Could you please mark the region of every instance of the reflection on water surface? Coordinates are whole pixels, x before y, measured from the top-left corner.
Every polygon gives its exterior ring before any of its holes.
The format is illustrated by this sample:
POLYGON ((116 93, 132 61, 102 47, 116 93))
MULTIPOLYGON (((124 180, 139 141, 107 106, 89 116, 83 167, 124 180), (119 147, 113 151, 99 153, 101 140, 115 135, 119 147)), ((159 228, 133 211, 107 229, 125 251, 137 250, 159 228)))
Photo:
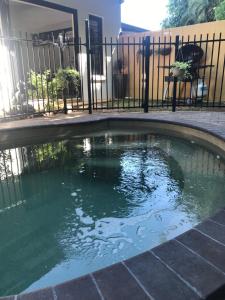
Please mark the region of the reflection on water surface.
POLYGON ((224 177, 225 165, 223 160, 217 155, 190 141, 169 137, 142 133, 132 134, 115 134, 109 133, 99 136, 72 139, 40 145, 35 145, 1 151, 0 156, 0 271, 1 275, 0 294, 5 295, 52 285, 87 273, 135 255, 159 244, 189 229, 224 205, 225 183, 224 177))

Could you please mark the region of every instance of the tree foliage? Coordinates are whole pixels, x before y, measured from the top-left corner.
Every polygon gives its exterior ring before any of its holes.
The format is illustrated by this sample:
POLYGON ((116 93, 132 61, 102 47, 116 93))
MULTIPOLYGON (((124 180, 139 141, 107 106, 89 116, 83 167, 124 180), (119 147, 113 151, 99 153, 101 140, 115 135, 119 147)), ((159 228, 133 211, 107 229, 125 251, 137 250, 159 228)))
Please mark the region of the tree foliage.
POLYGON ((225 20, 225 0, 221 2, 215 9, 215 14, 216 20, 225 20))
POLYGON ((176 27, 195 24, 200 23, 214 21, 216 18, 216 14, 217 8, 221 6, 221 2, 224 2, 225 0, 169 0, 168 9, 168 17, 162 22, 162 26, 166 28, 171 27, 176 27))

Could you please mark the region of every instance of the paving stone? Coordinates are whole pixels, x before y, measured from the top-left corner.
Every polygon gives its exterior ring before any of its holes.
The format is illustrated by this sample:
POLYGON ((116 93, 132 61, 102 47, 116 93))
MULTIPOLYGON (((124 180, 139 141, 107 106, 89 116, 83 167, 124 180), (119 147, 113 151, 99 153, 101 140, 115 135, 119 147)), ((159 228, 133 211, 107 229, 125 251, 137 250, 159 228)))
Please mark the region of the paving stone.
POLYGON ((93 274, 105 300, 123 300, 127 299, 132 300, 144 300, 149 298, 142 288, 138 284, 137 282, 128 271, 125 266, 120 263, 112 266, 103 270, 96 272, 93 274))
POLYGON ((18 295, 17 299, 20 300, 54 300, 53 293, 51 288, 45 288, 47 289, 42 289, 35 292, 24 294, 22 294, 18 295))
POLYGON ((222 210, 217 213, 217 214, 212 217, 209 218, 221 224, 225 225, 225 210, 222 210))
POLYGON ((101 300, 101 298, 93 281, 90 275, 88 275, 78 279, 72 280, 56 286, 55 288, 55 292, 57 296, 57 300, 101 300))
POLYGON ((222 245, 207 237, 195 230, 191 230, 187 232, 176 238, 179 241, 200 255, 218 268, 225 273, 225 246, 222 245))
POLYGON ((225 226, 221 225, 209 220, 207 220, 202 223, 201 223, 197 226, 196 227, 197 229, 213 238, 214 239, 220 242, 225 245, 225 226))
POLYGON ((172 272, 164 265, 149 252, 143 254, 130 259, 125 262, 125 263, 138 279, 153 298, 159 300, 171 299, 182 300, 196 300, 201 298, 185 284, 172 272))
POLYGON ((198 291, 200 295, 204 298, 209 299, 221 299, 219 298, 210 298, 215 296, 219 297, 222 295, 225 299, 225 277, 222 272, 217 270, 198 256, 194 254, 176 241, 172 240, 159 246, 152 250, 156 255, 170 267, 189 284, 198 291))

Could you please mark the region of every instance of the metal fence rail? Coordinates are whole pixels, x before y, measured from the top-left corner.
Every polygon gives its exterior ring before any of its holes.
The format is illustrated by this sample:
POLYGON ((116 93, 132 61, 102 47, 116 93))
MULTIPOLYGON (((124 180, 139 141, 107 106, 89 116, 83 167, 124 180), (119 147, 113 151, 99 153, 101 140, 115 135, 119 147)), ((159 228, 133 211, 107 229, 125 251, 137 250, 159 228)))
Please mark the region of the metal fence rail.
POLYGON ((110 39, 106 38, 100 43, 93 43, 90 37, 88 22, 86 22, 86 41, 79 39, 79 43, 72 40, 66 40, 62 37, 55 41, 53 37, 47 41, 34 40, 27 34, 15 37, 7 36, 0 36, 0 54, 1 58, 0 73, 0 120, 18 116, 42 115, 52 113, 86 110, 90 113, 94 110, 143 110, 147 112, 152 109, 170 109, 174 111, 178 108, 225 108, 225 89, 224 84, 225 62, 225 40, 221 34, 203 37, 186 38, 182 36, 157 38, 153 36, 141 37, 135 37, 121 36, 117 39, 110 39), (174 61, 195 61, 195 52, 187 54, 185 50, 198 47, 202 57, 191 66, 192 78, 178 78, 171 73, 174 61))

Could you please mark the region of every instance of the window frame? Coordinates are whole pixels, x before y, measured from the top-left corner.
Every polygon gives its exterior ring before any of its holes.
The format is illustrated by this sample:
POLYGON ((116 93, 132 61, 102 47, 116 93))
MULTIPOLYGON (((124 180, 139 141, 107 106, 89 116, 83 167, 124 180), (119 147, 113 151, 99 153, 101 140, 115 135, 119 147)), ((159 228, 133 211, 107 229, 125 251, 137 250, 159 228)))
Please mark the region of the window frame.
MULTIPOLYGON (((99 64, 100 68, 97 72, 93 65, 93 61, 91 58, 92 68, 92 77, 96 80, 100 80, 105 78, 103 78, 104 76, 104 56, 103 45, 101 45, 99 46, 100 52, 100 57, 101 63, 99 64)), ((104 18, 101 16, 94 14, 90 13, 88 16, 89 21, 90 35, 90 45, 92 50, 91 30, 91 18, 98 19, 98 23, 100 20, 101 28, 101 34, 98 38, 97 44, 103 44, 103 40, 104 24, 104 18)))
POLYGON ((31 5, 36 5, 40 7, 45 7, 51 9, 56 10, 70 14, 72 17, 72 25, 74 41, 75 45, 74 44, 75 56, 75 66, 78 71, 79 69, 79 61, 78 57, 80 52, 79 41, 79 28, 78 15, 78 11, 76 8, 72 8, 61 4, 54 3, 48 0, 16 0, 21 3, 25 3, 31 5))

